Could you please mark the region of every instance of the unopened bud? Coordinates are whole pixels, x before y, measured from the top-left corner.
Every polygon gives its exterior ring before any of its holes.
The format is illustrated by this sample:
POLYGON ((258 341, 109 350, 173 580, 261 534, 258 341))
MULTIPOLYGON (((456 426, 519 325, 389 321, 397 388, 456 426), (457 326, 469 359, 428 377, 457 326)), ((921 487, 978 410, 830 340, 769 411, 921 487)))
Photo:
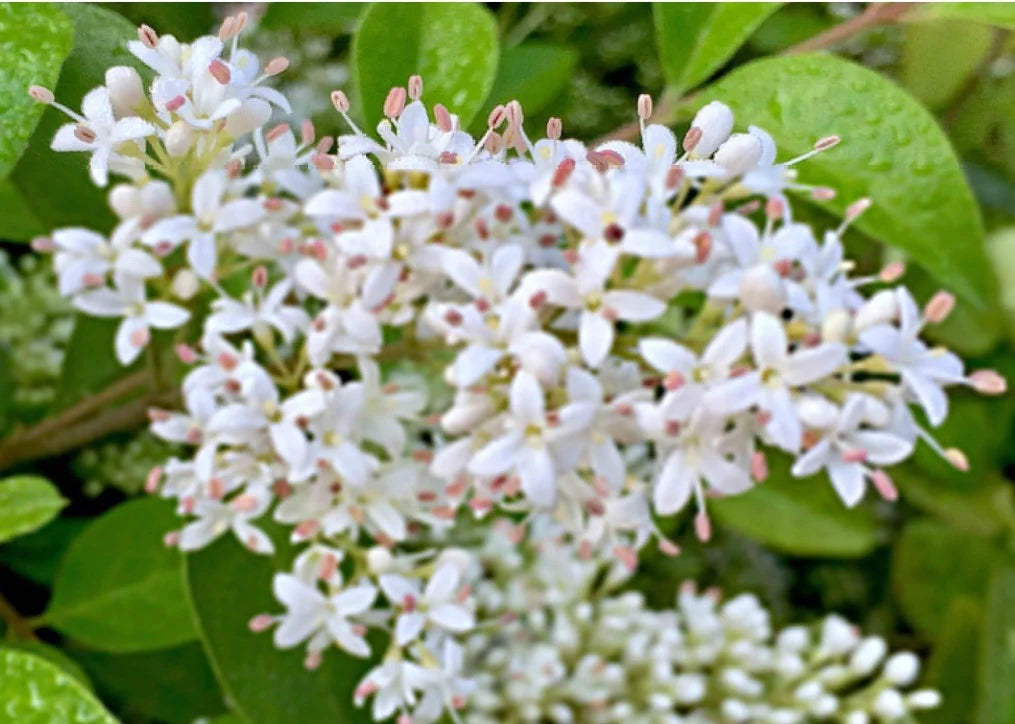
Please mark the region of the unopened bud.
POLYGON ((181 268, 174 276, 171 285, 171 290, 174 296, 182 301, 186 301, 191 299, 198 293, 200 286, 200 280, 190 268, 181 268))
POLYGON ((194 135, 192 127, 182 119, 173 123, 170 127, 165 136, 164 143, 166 150, 170 156, 179 157, 185 155, 189 150, 194 140, 194 135))
POLYGON ((744 307, 752 311, 765 311, 776 315, 785 307, 787 298, 785 285, 782 279, 774 269, 767 265, 758 265, 744 272, 739 283, 740 300, 744 307))
POLYGON ((692 147, 688 147, 686 137, 684 145, 685 150, 694 152, 695 156, 704 157, 711 156, 730 135, 733 128, 734 119, 733 114, 729 107, 718 101, 712 101, 697 112, 691 124, 691 130, 698 130, 697 134, 692 147))
POLYGON ((725 169, 731 176, 740 176, 755 168, 760 160, 762 153, 762 147, 760 139, 752 134, 737 133, 732 135, 719 147, 714 156, 714 161, 725 169))
POLYGON ((116 117, 120 118, 131 115, 145 102, 145 95, 142 80, 135 69, 127 66, 116 66, 108 69, 105 74, 105 84, 108 90, 110 102, 116 117))

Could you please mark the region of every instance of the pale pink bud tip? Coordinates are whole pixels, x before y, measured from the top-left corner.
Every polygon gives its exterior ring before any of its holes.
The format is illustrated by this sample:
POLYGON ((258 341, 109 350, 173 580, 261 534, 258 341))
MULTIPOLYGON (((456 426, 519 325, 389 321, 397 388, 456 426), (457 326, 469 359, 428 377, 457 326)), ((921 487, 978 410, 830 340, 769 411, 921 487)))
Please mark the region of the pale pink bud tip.
POLYGON ((982 394, 993 395, 999 395, 1005 393, 1007 389, 1006 379, 994 370, 985 369, 974 372, 970 377, 970 381, 976 390, 982 394))
POLYGON ((904 275, 905 271, 905 264, 901 262, 892 262, 885 266, 881 271, 878 278, 883 282, 887 283, 891 283, 896 281, 904 275))
POLYGON ((175 547, 179 544, 180 538, 180 531, 170 531, 163 536, 163 543, 165 546, 170 548, 175 547))
POLYGON ((814 145, 814 149, 820 151, 831 148, 837 145, 841 140, 838 135, 831 135, 818 140, 814 145))
POLYGON ((893 503, 898 497, 898 492, 891 478, 882 470, 875 470, 872 476, 872 481, 879 494, 886 500, 893 503))
POLYGON ((33 238, 30 244, 31 248, 38 253, 50 253, 56 250, 57 247, 55 243, 51 238, 43 236, 33 238))
POLYGON ((304 661, 304 667, 308 670, 314 670, 319 667, 322 661, 322 654, 319 652, 311 652, 306 657, 304 661))
POLYGON ((259 633, 268 629, 274 622, 274 618, 268 614, 259 614, 250 619, 248 626, 250 630, 255 633, 259 633))
POLYGON ((331 92, 331 101, 336 110, 341 113, 345 113, 350 109, 350 104, 347 95, 341 90, 336 90, 331 92))
POLYGON ((33 85, 28 88, 28 94, 37 101, 44 104, 49 104, 54 102, 55 98, 53 92, 43 86, 33 85))
POLYGON ((283 56, 281 56, 273 59, 267 63, 264 70, 265 74, 269 76, 277 75, 285 71, 289 67, 290 63, 289 59, 283 56))
POLYGON ((423 81, 421 75, 411 75, 408 80, 408 96, 413 101, 419 100, 421 98, 423 91, 423 81))
POLYGON ((955 304, 955 297, 950 293, 944 291, 940 291, 931 298, 925 306, 924 315, 927 321, 931 323, 939 323, 945 320, 949 315, 953 309, 955 304))
POLYGON ((702 511, 697 514, 695 518, 694 523, 696 534, 699 540, 703 542, 706 542, 710 540, 712 534, 711 523, 706 513, 702 511))
POLYGON ((868 198, 861 198, 848 207, 846 213, 846 217, 848 221, 854 220, 872 206, 872 201, 868 198))
POLYGON ((648 94, 641 94, 638 98, 637 105, 637 109, 639 117, 642 121, 646 121, 651 117, 653 110, 653 104, 652 97, 648 94))
POLYGON ((141 43, 150 49, 155 49, 158 44, 158 35, 150 26, 143 24, 138 27, 137 35, 141 43))
POLYGON ((386 117, 391 118, 395 118, 400 115, 405 106, 406 96, 406 88, 396 86, 390 89, 383 106, 383 112, 386 117))
POLYGON ((969 469, 969 462, 967 457, 959 448, 948 448, 945 452, 945 457, 952 466, 963 472, 967 472, 969 469))

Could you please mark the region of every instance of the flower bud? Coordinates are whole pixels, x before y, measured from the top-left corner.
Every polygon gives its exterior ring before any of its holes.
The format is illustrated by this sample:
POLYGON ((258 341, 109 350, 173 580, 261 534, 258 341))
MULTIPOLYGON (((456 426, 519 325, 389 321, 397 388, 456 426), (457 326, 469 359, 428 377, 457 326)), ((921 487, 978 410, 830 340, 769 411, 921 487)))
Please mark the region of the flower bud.
POLYGON ((865 676, 871 673, 882 661, 887 651, 887 646, 884 640, 875 636, 866 638, 854 651, 849 662, 849 667, 856 675, 865 676))
POLYGON ((160 180, 152 180, 140 188, 140 196, 141 212, 160 218, 173 214, 176 209, 176 203, 171 186, 167 182, 160 180))
POLYGON ((758 265, 744 272, 741 278, 739 286, 740 300, 745 307, 752 311, 764 311, 777 315, 786 305, 786 292, 784 282, 777 272, 768 265, 758 265))
POLYGON ((692 148, 688 148, 685 142, 685 150, 692 152, 699 157, 710 157, 716 150, 729 136, 732 130, 734 121, 733 114, 729 107, 718 101, 712 101, 697 112, 691 124, 691 128, 700 130, 696 141, 692 148))
POLYGON ((883 672, 886 679, 896 686, 907 686, 914 682, 919 672, 919 661, 915 655, 910 652, 900 652, 891 656, 885 664, 883 672))
POLYGON ((145 100, 145 94, 140 76, 135 69, 127 66, 115 66, 108 69, 105 74, 105 84, 108 90, 110 103, 117 118, 133 115, 145 100))
POLYGON ((731 176, 740 176, 755 168, 760 160, 762 153, 761 141, 753 134, 735 133, 719 147, 714 156, 714 161, 725 169, 731 176))
POLYGON ((171 290, 174 296, 182 301, 186 301, 192 298, 199 291, 200 283, 198 278, 194 272, 188 268, 181 268, 175 275, 171 284, 171 290))
POLYGON ((798 414, 805 425, 812 428, 827 429, 834 427, 839 417, 839 408, 824 397, 819 395, 805 395, 797 404, 798 414))
POLYGON ((873 709, 874 713, 883 718, 890 721, 898 719, 902 717, 906 714, 907 710, 906 704, 901 695, 896 689, 885 689, 878 694, 873 703, 873 709))
POLYGON ((842 343, 847 340, 851 327, 851 319, 849 313, 843 309, 838 309, 829 313, 822 322, 821 334, 823 342, 834 343, 842 343))
POLYGON ((118 184, 111 189, 108 199, 110 206, 119 218, 124 219, 135 217, 141 214, 143 208, 140 191, 136 186, 129 184, 118 184))
POLYGON ((271 117, 271 109, 268 103, 258 98, 249 98, 234 112, 228 116, 225 129, 227 134, 234 138, 241 136, 265 125, 271 117))
POLYGON ((914 709, 931 709, 940 706, 942 699, 940 693, 934 690, 928 689, 921 689, 910 694, 907 698, 908 705, 914 709))
POLYGON ((897 297, 893 290, 882 290, 873 295, 857 312, 854 321, 854 328, 859 332, 874 325, 889 323, 897 317, 899 312, 897 297))
POLYGON ((172 125, 167 132, 164 140, 166 151, 172 156, 177 157, 185 155, 189 150, 194 140, 193 130, 189 124, 184 121, 179 120, 172 125))
POLYGON ((382 546, 374 546, 367 551, 367 561, 369 570, 375 575, 379 575, 390 571, 394 560, 391 553, 387 549, 382 546))

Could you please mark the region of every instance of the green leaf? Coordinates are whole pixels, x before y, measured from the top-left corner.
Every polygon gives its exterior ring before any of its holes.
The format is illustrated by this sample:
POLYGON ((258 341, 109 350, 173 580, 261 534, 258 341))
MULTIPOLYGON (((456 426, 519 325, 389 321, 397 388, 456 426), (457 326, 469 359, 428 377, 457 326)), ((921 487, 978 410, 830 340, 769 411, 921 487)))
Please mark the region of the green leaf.
POLYGON ((57 7, 41 3, 10 4, 5 2, 0 7, 0 55, 3 59, 0 69, 0 179, 7 176, 25 149, 45 107, 26 95, 29 85, 40 85, 51 89, 56 83, 62 63, 70 51, 73 32, 70 21, 57 7))
POLYGON ((11 241, 26 241, 43 233, 45 229, 28 206, 17 187, 9 179, 5 179, 0 182, 0 239, 11 241))
MULTIPOLYGON (((486 104, 491 107, 516 99, 520 102, 528 119, 537 116, 564 93, 579 57, 573 49, 548 44, 531 42, 505 49, 500 59, 496 78, 486 104)), ((473 131, 484 132, 486 128, 485 118, 479 117, 472 123, 473 131)))
POLYGON ((1015 4, 1008 2, 935 2, 923 4, 909 19, 916 20, 946 18, 975 21, 1009 29, 1015 29, 1015 4))
MULTIPOLYGON (((49 227, 65 225, 81 225, 99 229, 111 226, 115 219, 105 200, 108 189, 95 188, 88 175, 88 156, 83 153, 57 152, 50 149, 50 143, 58 128, 69 120, 60 111, 51 107, 46 109, 32 136, 28 149, 21 157, 11 177, 31 211, 49 227)), ((63 66, 55 92, 56 97, 64 104, 76 110, 86 92, 104 83, 105 69, 115 65, 142 66, 126 49, 126 41, 136 37, 136 28, 119 14, 93 5, 83 3, 61 5, 59 10, 73 21, 74 32, 73 47, 63 66)))
POLYGON ((835 200, 821 203, 841 214, 850 203, 867 195, 875 204, 855 222, 860 230, 904 251, 960 295, 982 306, 993 296, 994 284, 984 248, 982 222, 975 202, 948 141, 932 116, 904 91, 874 71, 830 55, 803 55, 757 60, 734 71, 694 99, 697 106, 717 99, 731 105, 741 125, 754 124, 773 134, 783 159, 808 151, 819 138, 837 133, 844 137, 841 144, 799 165, 801 182, 833 187, 839 192, 835 200))
POLYGON ((978 720, 981 724, 990 724, 1015 721, 1015 566, 1000 566, 992 577, 986 603, 980 666, 981 675, 978 720))
POLYGON ((56 576, 58 565, 73 539, 82 531, 90 520, 86 518, 59 517, 52 521, 42 529, 15 539, 0 547, 0 561, 10 569, 30 580, 50 588, 56 576))
POLYGON ((194 639, 196 635, 180 577, 181 557, 178 551, 163 544, 162 535, 180 523, 168 501, 150 498, 129 501, 114 508, 90 524, 70 546, 57 576, 50 605, 43 617, 45 623, 95 649, 116 653, 136 652, 170 646, 194 639))
POLYGON ((142 368, 143 357, 129 367, 123 367, 112 352, 119 320, 89 316, 83 313, 76 313, 74 319, 74 326, 64 357, 57 389, 57 407, 63 407, 72 403, 85 394, 97 391, 130 372, 142 368))
POLYGON ((197 641, 156 651, 117 655, 88 651, 76 653, 76 657, 94 679, 99 694, 115 711, 132 721, 192 722, 197 719, 227 711, 223 698, 203 650, 197 641))
POLYGON ((770 474, 768 479, 742 495, 710 501, 709 509, 720 525, 727 525, 782 552, 803 556, 859 557, 873 550, 881 539, 880 527, 872 511, 863 507, 848 510, 834 492, 828 479, 823 475, 802 479, 792 478, 789 473, 789 462, 785 455, 774 454, 769 456, 770 474))
POLYGON ((55 665, 40 657, 26 652, 8 649, 0 651, 0 700, 3 704, 4 721, 20 724, 69 724, 79 723, 99 724, 116 724, 116 720, 105 710, 101 703, 76 680, 55 665))
POLYGON ((172 34, 183 42, 189 42, 200 35, 217 32, 217 19, 213 2, 187 2, 183 3, 159 2, 107 2, 100 5, 123 16, 135 25, 146 24, 156 30, 159 35, 172 34))
POLYGON ((676 91, 682 91, 697 85, 722 66, 751 35, 782 3, 733 3, 653 3, 657 45, 668 84, 676 91))
POLYGON ((912 465, 896 467, 890 473, 906 503, 914 506, 960 529, 976 535, 986 536, 998 533, 1007 525, 1015 522, 1015 508, 1013 504, 1013 490, 1010 482, 992 470, 981 476, 973 476, 974 483, 961 486, 948 479, 943 479, 927 473, 912 465))
MULTIPOLYGON (((1015 225, 996 230, 988 238, 988 253, 994 265, 1000 284, 1000 301, 1006 324, 1006 331, 1011 339, 1015 341, 1015 225)), ((1011 207, 1015 210, 1015 201, 1011 207)))
POLYGON ((927 683, 942 693, 942 706, 922 714, 921 721, 927 724, 950 724, 965 720, 969 713, 974 711, 980 655, 980 642, 983 613, 977 601, 968 597, 962 596, 955 599, 949 607, 945 619, 945 628, 941 631, 927 666, 927 683))
POLYGON ((84 671, 76 662, 60 649, 40 641, 7 640, 0 644, 0 649, 10 649, 29 653, 44 659, 55 665, 80 683, 87 691, 92 691, 92 685, 84 671))
POLYGON ((202 641, 222 688, 233 707, 246 721, 258 724, 287 724, 291 722, 370 722, 369 710, 354 708, 352 701, 353 689, 370 666, 370 662, 349 657, 336 648, 325 650, 322 666, 309 672, 302 664, 305 654, 301 647, 281 652, 273 646, 270 633, 255 635, 249 631, 248 622, 255 615, 280 610, 280 605, 271 594, 272 573, 284 567, 282 561, 250 553, 230 539, 220 539, 209 547, 186 557, 186 577, 191 602, 202 641))
POLYGON ((468 126, 492 88, 497 69, 498 45, 496 25, 489 11, 475 3, 379 3, 370 6, 363 15, 353 41, 353 57, 361 101, 360 110, 367 121, 367 131, 371 132, 381 118, 384 100, 392 86, 404 86, 411 74, 420 74, 424 81, 424 96, 428 105, 441 103, 459 117, 462 128, 468 126))
POLYGON ((349 32, 355 25, 367 4, 363 2, 333 2, 327 3, 275 2, 269 4, 260 25, 266 29, 289 28, 295 31, 309 29, 318 34, 340 35, 349 32))
POLYGON ((905 25, 905 35, 901 51, 900 84, 930 108, 941 108, 948 103, 976 71, 990 49, 993 33, 991 29, 978 23, 949 20, 942 20, 919 23, 910 23, 905 25))
POLYGON ((893 562, 892 583, 896 598, 909 621, 918 629, 932 637, 942 631, 946 622, 946 613, 951 600, 963 595, 981 598, 985 592, 991 567, 999 552, 988 540, 933 521, 919 520, 907 525, 897 543, 893 562))
POLYGON ((38 476, 23 475, 0 480, 0 543, 40 528, 55 517, 67 502, 50 482, 38 476))

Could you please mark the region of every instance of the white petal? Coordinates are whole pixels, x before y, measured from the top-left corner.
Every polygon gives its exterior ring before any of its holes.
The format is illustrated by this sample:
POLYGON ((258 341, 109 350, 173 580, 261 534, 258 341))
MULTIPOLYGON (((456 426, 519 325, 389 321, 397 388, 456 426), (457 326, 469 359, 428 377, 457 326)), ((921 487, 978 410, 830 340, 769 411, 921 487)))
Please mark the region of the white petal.
POLYGON ((534 376, 523 370, 519 370, 516 374, 510 390, 510 404, 512 414, 525 425, 541 423, 545 417, 544 396, 543 390, 539 383, 534 376))
POLYGON ((521 479, 522 489, 526 496, 534 505, 547 507, 552 505, 556 496, 556 474, 552 458, 545 447, 537 449, 524 446, 518 454, 517 466, 518 474, 521 479))
POLYGON ((472 613, 463 607, 449 603, 445 603, 432 608, 429 612, 429 618, 446 630, 456 632, 470 631, 475 625, 475 619, 472 613))
POLYGON ((646 338, 639 341, 639 350, 643 358, 656 370, 663 373, 677 371, 687 374, 695 365, 697 361, 695 355, 685 348, 666 339, 660 338, 646 338))
POLYGON ((829 376, 847 360, 846 348, 839 344, 824 344, 818 347, 800 350, 789 356, 785 361, 782 370, 782 376, 789 385, 804 385, 829 376))
POLYGON ((768 367, 780 369, 786 356, 787 338, 781 322, 771 315, 764 312, 757 312, 753 315, 751 327, 751 345, 755 361, 759 367, 768 367))
POLYGON ((161 329, 170 329, 178 327, 185 323, 191 315, 186 309, 170 303, 156 301, 145 303, 144 319, 149 325, 161 329))
POLYGON ((603 296, 603 302, 604 308, 608 308, 614 311, 620 319, 635 322, 642 322, 656 318, 666 310, 666 304, 646 294, 630 291, 608 291, 603 296))
POLYGON ((677 453, 673 453, 668 456, 656 482, 653 494, 653 505, 658 515, 671 515, 685 506, 692 492, 697 475, 697 471, 693 468, 684 464, 683 456, 677 453))
POLYGON ((523 443, 523 434, 519 431, 512 431, 493 440, 477 452, 472 458, 468 465, 468 470, 476 475, 489 476, 498 475, 506 472, 515 465, 515 459, 523 443))
POLYGON ((134 343, 143 339, 147 344, 147 326, 144 319, 137 317, 125 317, 118 327, 115 339, 115 348, 118 360, 124 365, 129 365, 138 357, 146 344, 138 345, 134 343))
POLYGON ((598 367, 606 357, 612 347, 614 336, 614 325, 600 314, 588 311, 583 311, 580 318, 579 345, 585 362, 592 367, 598 367))
POLYGON ((845 504, 849 507, 855 506, 863 496, 865 487, 863 467, 855 463, 848 463, 838 460, 831 460, 828 466, 828 470, 833 486, 845 504))

